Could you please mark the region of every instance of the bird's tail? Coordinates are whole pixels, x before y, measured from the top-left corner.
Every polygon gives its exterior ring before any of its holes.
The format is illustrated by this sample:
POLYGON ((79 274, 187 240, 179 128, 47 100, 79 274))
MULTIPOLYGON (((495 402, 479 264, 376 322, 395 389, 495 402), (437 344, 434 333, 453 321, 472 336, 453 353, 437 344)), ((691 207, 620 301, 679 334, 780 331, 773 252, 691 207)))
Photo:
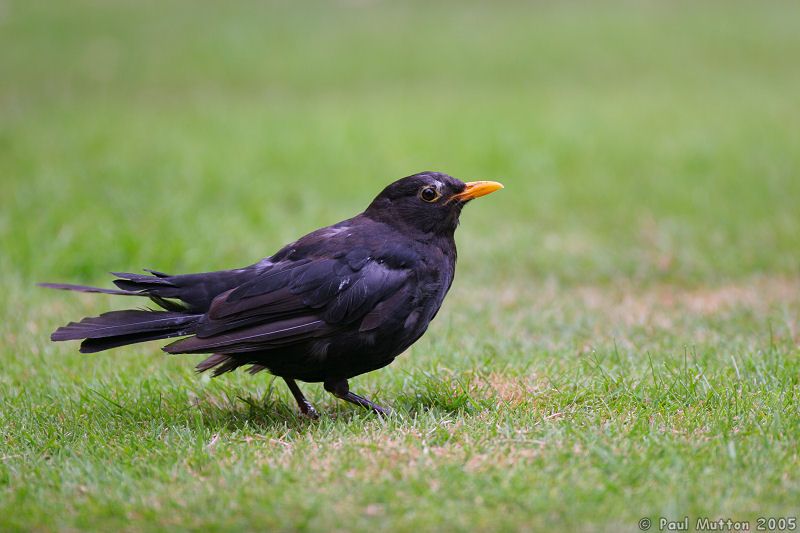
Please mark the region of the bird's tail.
POLYGON ((81 292, 117 295, 134 296, 142 296, 142 293, 133 291, 125 290, 108 289, 90 286, 59 283, 37 283, 38 286, 48 288, 81 292))
POLYGON ((170 311, 128 310, 108 312, 96 317, 87 317, 78 322, 72 322, 56 330, 51 336, 52 341, 83 340, 80 347, 81 353, 93 353, 116 347, 147 341, 187 335, 192 334, 199 320, 202 315, 170 311))

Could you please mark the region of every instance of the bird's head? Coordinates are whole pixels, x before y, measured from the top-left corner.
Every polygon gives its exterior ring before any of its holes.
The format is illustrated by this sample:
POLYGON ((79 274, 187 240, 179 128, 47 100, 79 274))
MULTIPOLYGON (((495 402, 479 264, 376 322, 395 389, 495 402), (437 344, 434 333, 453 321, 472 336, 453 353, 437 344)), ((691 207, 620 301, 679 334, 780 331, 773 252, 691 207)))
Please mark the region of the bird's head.
POLYGON ((466 203, 475 198, 486 195, 503 188, 502 184, 492 181, 463 182, 446 174, 433 172, 424 172, 400 179, 389 185, 375 198, 365 212, 367 217, 390 224, 418 230, 425 233, 452 234, 457 227, 461 210, 466 203))

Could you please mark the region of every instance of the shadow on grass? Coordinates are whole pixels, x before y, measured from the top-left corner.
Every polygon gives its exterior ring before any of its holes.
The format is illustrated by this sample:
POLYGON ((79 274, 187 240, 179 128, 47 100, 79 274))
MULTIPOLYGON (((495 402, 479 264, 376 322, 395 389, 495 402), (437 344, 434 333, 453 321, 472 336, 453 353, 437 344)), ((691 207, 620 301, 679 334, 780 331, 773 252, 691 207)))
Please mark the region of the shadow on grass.
MULTIPOLYGON (((281 388, 281 381, 272 380, 263 393, 255 393, 236 385, 220 384, 193 391, 178 387, 168 387, 159 379, 145 379, 136 387, 113 381, 96 383, 81 392, 70 410, 76 416, 87 410, 101 414, 101 419, 115 418, 125 420, 135 425, 150 425, 194 428, 212 432, 233 431, 267 433, 304 432, 308 428, 317 428, 331 423, 348 424, 381 419, 372 412, 345 402, 327 394, 311 396, 321 418, 315 420, 301 414, 292 398, 281 388)), ((430 372, 420 371, 408 375, 402 382, 386 390, 363 391, 365 394, 394 411, 389 420, 399 421, 430 415, 448 417, 469 416, 494 407, 496 402, 474 382, 472 374, 463 375, 438 370, 430 372)))
MULTIPOLYGON (((381 395, 381 391, 363 392, 370 398, 393 411, 393 417, 414 419, 419 416, 430 414, 455 417, 472 415, 497 407, 497 399, 486 382, 475 372, 459 373, 444 368, 410 371, 397 389, 393 388, 381 395)), ((270 425, 291 425, 295 427, 306 427, 314 421, 300 414, 294 402, 287 401, 274 393, 277 382, 273 381, 263 397, 247 396, 237 396, 235 405, 228 401, 228 407, 236 412, 228 415, 238 421, 244 419, 270 425)), ((322 420, 329 419, 348 423, 358 419, 370 419, 378 417, 373 413, 330 396, 326 402, 316 405, 322 420)))
MULTIPOLYGON (((332 422, 348 424, 359 421, 384 420, 380 416, 368 410, 339 401, 316 405, 319 415, 319 419, 312 419, 301 414, 294 404, 278 400, 263 402, 263 397, 238 397, 239 405, 221 406, 202 402, 192 407, 201 414, 203 426, 212 431, 225 430, 229 431, 255 429, 259 431, 292 430, 303 431, 327 422, 332 422)), ((432 412, 450 416, 462 416, 477 412, 485 408, 482 400, 477 402, 473 399, 460 397, 448 397, 413 393, 400 395, 390 402, 381 404, 392 409, 391 419, 413 419, 418 416, 432 412)))
MULTIPOLYGON (((286 401, 282 398, 273 396, 268 393, 262 396, 252 395, 240 395, 224 403, 218 402, 218 397, 211 395, 197 397, 190 408, 198 412, 205 427, 215 432, 223 429, 229 431, 243 430, 272 431, 304 431, 329 422, 346 423, 382 419, 376 414, 363 408, 346 403, 331 396, 329 401, 322 403, 314 403, 320 418, 313 419, 300 413, 299 409, 293 401, 286 401)), ((409 415, 405 412, 397 412, 402 418, 409 415)))
MULTIPOLYGON (((266 430, 289 429, 301 431, 329 421, 347 424, 358 421, 381 420, 380 416, 370 411, 331 397, 329 402, 315 404, 320 416, 315 420, 301 414, 294 402, 274 397, 268 393, 263 396, 250 395, 240 396, 221 404, 216 396, 212 395, 198 397, 192 406, 202 417, 203 425, 212 430, 242 430, 251 429, 266 430)), ((493 407, 495 402, 490 398, 474 397, 467 386, 455 386, 447 380, 424 381, 411 390, 392 397, 383 397, 380 404, 392 410, 391 419, 411 419, 430 413, 448 416, 469 416, 493 407)))

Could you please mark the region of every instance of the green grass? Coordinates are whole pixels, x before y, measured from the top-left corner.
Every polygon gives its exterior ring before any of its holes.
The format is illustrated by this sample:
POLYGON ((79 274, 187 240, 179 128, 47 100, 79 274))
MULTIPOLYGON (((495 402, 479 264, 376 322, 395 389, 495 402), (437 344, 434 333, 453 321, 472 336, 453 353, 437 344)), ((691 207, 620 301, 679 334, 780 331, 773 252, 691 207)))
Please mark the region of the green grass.
POLYGON ((636 530, 639 518, 796 516, 800 497, 800 68, 800 6, 792 1, 754 2, 473 3, 80 2, 4 2, 0 9, 0 530, 426 530, 636 530), (36 280, 107 283, 106 271, 151 267, 174 273, 247 265, 307 231, 353 215, 391 180, 427 168, 467 179, 500 179, 507 189, 468 206, 458 233, 459 263, 454 289, 427 335, 389 368, 352 380, 353 389, 395 409, 397 415, 383 421, 335 400, 314 384, 302 387, 324 415, 318 422, 300 418, 284 385, 266 376, 234 375, 215 380, 193 374, 194 356, 165 356, 152 344, 91 356, 48 342, 49 331, 66 321, 124 305, 109 297, 65 294, 34 288, 36 280))

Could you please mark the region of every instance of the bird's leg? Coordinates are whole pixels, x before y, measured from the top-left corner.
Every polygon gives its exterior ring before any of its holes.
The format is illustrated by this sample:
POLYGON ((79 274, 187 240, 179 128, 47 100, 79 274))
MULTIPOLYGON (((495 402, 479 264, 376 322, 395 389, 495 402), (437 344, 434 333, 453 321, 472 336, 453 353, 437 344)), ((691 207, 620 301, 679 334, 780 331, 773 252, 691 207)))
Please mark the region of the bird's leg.
POLYGON ((283 377, 299 407, 301 413, 311 418, 315 419, 319 417, 318 413, 313 406, 305 397, 296 382, 292 379, 283 377))
POLYGON ((350 391, 348 381, 344 379, 337 381, 325 381, 324 386, 325 390, 331 393, 338 398, 371 410, 374 412, 383 416, 388 416, 391 411, 387 408, 382 407, 374 403, 369 400, 350 391))

